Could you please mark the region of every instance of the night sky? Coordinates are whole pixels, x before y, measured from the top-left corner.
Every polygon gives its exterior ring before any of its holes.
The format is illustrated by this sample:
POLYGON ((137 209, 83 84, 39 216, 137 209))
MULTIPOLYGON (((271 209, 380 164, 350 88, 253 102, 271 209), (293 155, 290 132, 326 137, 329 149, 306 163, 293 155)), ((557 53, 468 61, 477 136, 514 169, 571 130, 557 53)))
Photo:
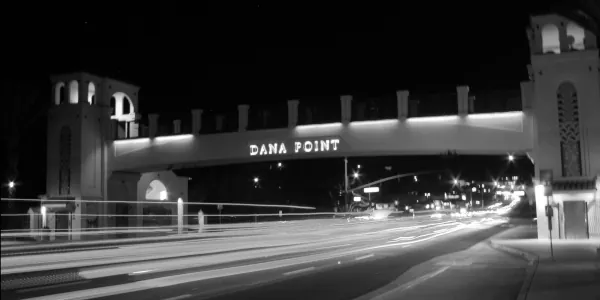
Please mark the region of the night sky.
MULTIPOLYGON (((119 8, 107 3, 93 5, 80 3, 38 11, 38 16, 25 17, 16 13, 5 20, 4 39, 12 41, 12 45, 3 56, 7 63, 3 71, 9 80, 3 82, 3 102, 10 107, 15 100, 13 86, 22 86, 21 90, 34 91, 39 103, 33 110, 39 110, 50 102, 49 74, 81 70, 126 81, 140 86, 140 112, 187 111, 191 108, 233 107, 241 103, 268 103, 324 95, 337 95, 349 93, 376 93, 406 89, 417 91, 454 91, 457 84, 468 84, 473 91, 495 89, 518 89, 520 81, 527 79, 526 65, 530 62, 525 31, 529 14, 548 8, 552 1, 531 1, 485 1, 477 5, 466 2, 448 4, 408 2, 383 9, 371 10, 364 7, 286 6, 266 4, 220 7, 186 7, 166 3, 150 11, 140 8, 119 8)), ((45 163, 35 159, 45 156, 45 148, 34 140, 45 140, 45 120, 43 116, 20 134, 29 136, 20 143, 19 179, 26 188, 19 191, 20 197, 33 197, 45 191, 45 163)), ((8 163, 3 160, 3 171, 8 163)))

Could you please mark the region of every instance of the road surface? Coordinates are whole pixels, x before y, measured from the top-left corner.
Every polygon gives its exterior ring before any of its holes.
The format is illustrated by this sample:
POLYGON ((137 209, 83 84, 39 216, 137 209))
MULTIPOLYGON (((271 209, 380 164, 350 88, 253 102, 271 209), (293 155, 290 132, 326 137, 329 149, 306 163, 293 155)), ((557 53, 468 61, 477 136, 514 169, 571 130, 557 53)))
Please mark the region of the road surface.
MULTIPOLYGON (((369 221, 355 223, 338 223, 334 226, 299 227, 293 230, 289 228, 278 233, 271 230, 246 237, 235 237, 212 241, 200 240, 144 245, 131 245, 110 249, 40 255, 28 255, 2 258, 2 299, 228 299, 353 299, 366 295, 372 295, 396 280, 412 268, 438 257, 467 249, 504 230, 501 220, 481 217, 457 219, 445 217, 440 219, 369 221)), ((508 295, 519 289, 520 271, 512 270, 515 283, 503 291, 508 295)))

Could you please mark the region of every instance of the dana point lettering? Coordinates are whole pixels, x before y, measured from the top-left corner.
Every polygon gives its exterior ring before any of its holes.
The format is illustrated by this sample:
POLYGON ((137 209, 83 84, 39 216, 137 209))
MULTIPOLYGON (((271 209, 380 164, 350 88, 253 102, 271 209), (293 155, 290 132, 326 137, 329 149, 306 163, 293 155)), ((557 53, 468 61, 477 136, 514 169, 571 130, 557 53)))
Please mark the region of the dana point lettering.
POLYGON ((331 138, 329 139, 324 139, 300 141, 288 142, 277 142, 257 144, 250 144, 249 146, 250 156, 284 155, 290 153, 294 154, 320 152, 336 152, 339 148, 340 138, 331 138))

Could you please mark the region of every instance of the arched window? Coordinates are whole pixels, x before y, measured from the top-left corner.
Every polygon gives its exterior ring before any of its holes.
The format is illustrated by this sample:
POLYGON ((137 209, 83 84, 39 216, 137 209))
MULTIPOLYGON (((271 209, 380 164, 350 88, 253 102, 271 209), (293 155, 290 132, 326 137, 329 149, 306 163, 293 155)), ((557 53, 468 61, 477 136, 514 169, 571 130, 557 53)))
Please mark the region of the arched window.
POLYGON ((59 150, 59 195, 70 195, 71 161, 71 129, 67 126, 63 126, 60 131, 59 150))
POLYGON ((54 98, 55 102, 56 105, 60 105, 64 101, 65 97, 64 94, 65 88, 65 84, 62 82, 57 82, 55 86, 55 96, 54 94, 55 100, 54 98))
POLYGON ((74 80, 69 83, 69 103, 73 104, 77 104, 79 99, 79 93, 78 95, 79 90, 78 83, 76 80, 74 80))
POLYGON ((560 46, 559 31, 556 25, 552 24, 546 24, 542 29, 542 45, 543 53, 551 53, 560 54, 560 46))
POLYGON ((122 104, 123 106, 122 113, 125 114, 130 114, 131 112, 131 102, 127 96, 123 96, 122 104))
POLYGON ((113 95, 110 99, 110 105, 111 111, 111 115, 116 115, 116 99, 113 95))
POLYGON ((159 200, 161 201, 168 200, 168 194, 167 190, 165 186, 161 181, 157 180, 152 180, 154 181, 151 181, 146 191, 146 199, 149 200, 159 200))
POLYGON ((585 50, 585 46, 584 42, 585 36, 585 32, 583 28, 576 24, 572 22, 569 22, 566 27, 567 36, 568 36, 570 44, 570 48, 574 50, 585 50))
POLYGON ((560 85, 557 92, 559 129, 561 150, 561 155, 562 175, 565 177, 573 177, 582 176, 582 171, 580 137, 579 111, 577 94, 575 86, 569 82, 565 82, 560 85))
POLYGON ((95 87, 94 83, 90 81, 88 85, 88 95, 87 99, 88 103, 92 105, 95 104, 95 87))

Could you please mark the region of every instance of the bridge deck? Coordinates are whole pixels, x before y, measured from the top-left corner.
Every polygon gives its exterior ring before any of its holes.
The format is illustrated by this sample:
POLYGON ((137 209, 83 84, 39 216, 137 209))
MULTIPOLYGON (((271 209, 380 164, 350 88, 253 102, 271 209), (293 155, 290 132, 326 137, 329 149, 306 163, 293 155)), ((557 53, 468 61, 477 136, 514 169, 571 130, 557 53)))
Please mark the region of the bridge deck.
POLYGON ((464 117, 452 116, 410 118, 404 121, 394 119, 388 120, 353 122, 347 124, 335 123, 299 126, 292 128, 203 135, 183 135, 115 141, 110 161, 112 170, 131 171, 149 171, 163 169, 276 160, 351 156, 437 154, 451 150, 461 154, 501 154, 531 151, 533 144, 532 117, 522 112, 506 112, 489 114, 472 114, 464 117))

